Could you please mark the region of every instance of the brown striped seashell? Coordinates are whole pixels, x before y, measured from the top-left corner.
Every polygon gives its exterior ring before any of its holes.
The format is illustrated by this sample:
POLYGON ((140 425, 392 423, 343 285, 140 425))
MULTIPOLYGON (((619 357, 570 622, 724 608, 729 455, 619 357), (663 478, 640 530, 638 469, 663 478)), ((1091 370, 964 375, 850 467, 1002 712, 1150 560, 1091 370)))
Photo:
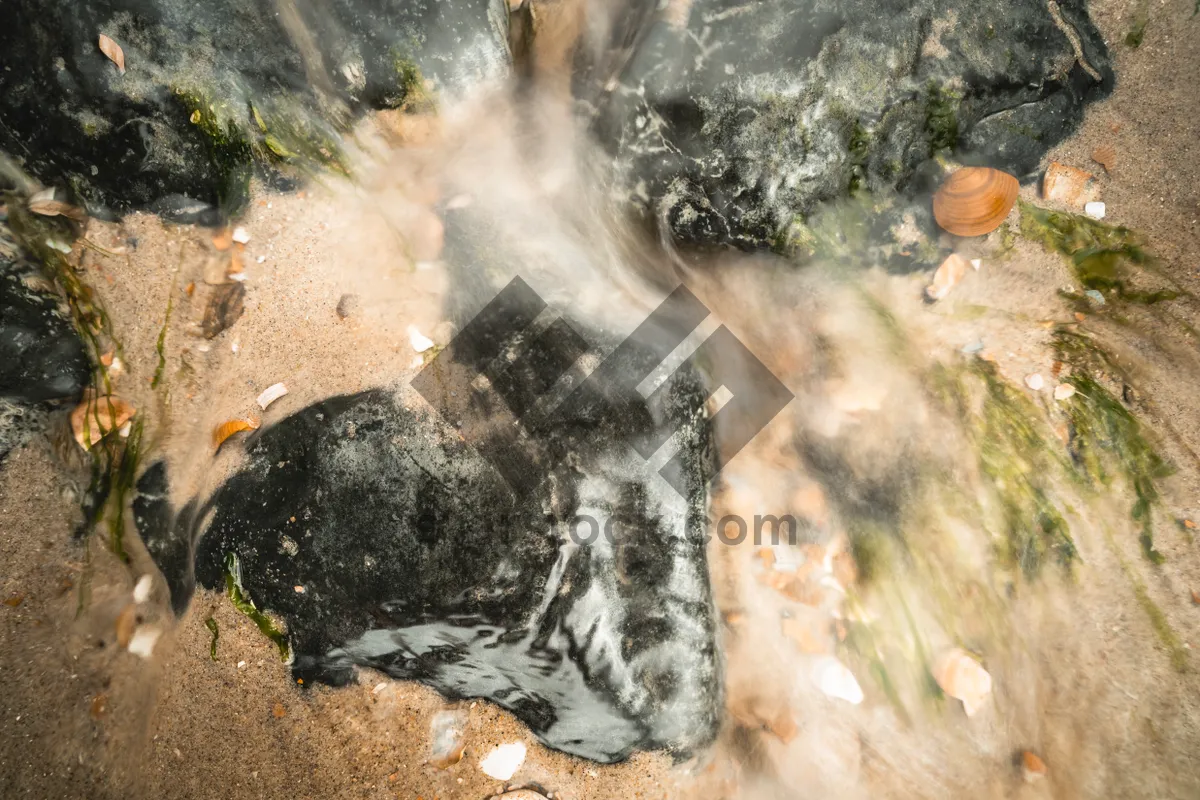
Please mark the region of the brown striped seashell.
POLYGON ((978 236, 987 234, 999 227, 1014 205, 1019 187, 1017 178, 996 169, 982 167, 965 167, 950 175, 933 197, 933 212, 938 225, 948 232, 958 236, 978 236))
POLYGON ((966 713, 970 717, 980 709, 992 689, 992 680, 990 674, 972 657, 964 650, 956 648, 941 655, 934 664, 933 673, 938 684, 946 694, 962 701, 966 713))

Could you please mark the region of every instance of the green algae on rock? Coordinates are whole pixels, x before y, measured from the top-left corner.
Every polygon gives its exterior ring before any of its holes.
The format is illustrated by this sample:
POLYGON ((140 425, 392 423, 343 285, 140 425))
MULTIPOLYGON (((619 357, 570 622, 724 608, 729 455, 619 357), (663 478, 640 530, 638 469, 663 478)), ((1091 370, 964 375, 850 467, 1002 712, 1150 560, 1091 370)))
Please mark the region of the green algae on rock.
MULTIPOLYGON (((235 608, 253 622, 263 634, 274 643, 279 650, 281 658, 286 662, 290 659, 291 653, 286 634, 282 632, 268 616, 258 609, 242 587, 240 561, 235 553, 226 553, 225 561, 224 580, 227 595, 235 608)), ((215 630, 212 646, 215 650, 216 637, 215 630)))

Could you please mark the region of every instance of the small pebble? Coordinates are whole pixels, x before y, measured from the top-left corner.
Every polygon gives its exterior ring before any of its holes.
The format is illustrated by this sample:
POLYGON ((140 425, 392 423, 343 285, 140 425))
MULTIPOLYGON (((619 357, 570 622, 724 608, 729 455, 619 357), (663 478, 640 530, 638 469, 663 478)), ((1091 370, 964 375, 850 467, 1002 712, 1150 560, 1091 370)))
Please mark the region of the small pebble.
POLYGON ((982 265, 982 259, 977 258, 972 260, 971 258, 970 263, 974 270, 978 271, 982 265))
POLYGON ((357 315, 360 309, 361 304, 358 296, 353 294, 343 294, 339 300, 336 307, 336 312, 341 319, 346 319, 357 315))
POLYGON ((1106 209, 1105 203, 1096 201, 1095 201, 1085 203, 1085 214, 1090 217, 1097 220, 1103 219, 1105 217, 1106 209))
POLYGON ((1026 385, 1033 391, 1039 391, 1043 389, 1045 384, 1042 376, 1037 373, 1026 376, 1025 381, 1026 385))
POLYGON ((156 628, 140 627, 135 632, 127 648, 129 652, 147 659, 151 657, 155 645, 162 632, 156 628))
POLYGON ((245 244, 249 242, 251 237, 244 227, 239 227, 234 230, 232 237, 233 241, 241 244, 245 244))

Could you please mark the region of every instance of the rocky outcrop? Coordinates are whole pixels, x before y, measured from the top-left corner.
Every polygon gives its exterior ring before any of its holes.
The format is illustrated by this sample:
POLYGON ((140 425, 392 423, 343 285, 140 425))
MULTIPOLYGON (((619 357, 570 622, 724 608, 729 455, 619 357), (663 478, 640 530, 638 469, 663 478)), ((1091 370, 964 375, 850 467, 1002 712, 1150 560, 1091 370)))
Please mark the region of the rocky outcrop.
POLYGON ((361 110, 397 106, 460 91, 509 68, 505 0, 322 0, 213 0, 201 4, 184 0, 9 0, 0 39, 5 69, 0 71, 0 146, 43 183, 66 186, 93 216, 147 207, 180 220, 210 222, 241 207, 252 170, 305 161, 340 169, 339 133, 361 110), (104 33, 123 49, 124 71, 100 52, 97 38, 104 33))
POLYGON ((0 461, 13 448, 44 427, 46 409, 56 402, 77 400, 90 377, 90 368, 81 342, 66 315, 61 312, 58 299, 50 291, 37 288, 43 282, 35 271, 23 267, 12 259, 0 256, 0 461))
POLYGON ((1043 154, 1075 129, 1087 104, 1108 94, 1113 78, 1104 42, 1088 16, 1084 0, 1001 0, 983 5, 950 0, 697 0, 671 3, 638 30, 619 29, 614 35, 625 57, 580 65, 577 92, 595 114, 595 132, 617 158, 617 181, 646 216, 675 239, 692 244, 792 250, 810 243, 809 221, 826 202, 858 193, 884 199, 884 207, 901 206, 920 226, 931 227, 927 203, 920 200, 937 174, 935 159, 941 157, 1001 168, 1025 179, 1033 175, 1043 154))

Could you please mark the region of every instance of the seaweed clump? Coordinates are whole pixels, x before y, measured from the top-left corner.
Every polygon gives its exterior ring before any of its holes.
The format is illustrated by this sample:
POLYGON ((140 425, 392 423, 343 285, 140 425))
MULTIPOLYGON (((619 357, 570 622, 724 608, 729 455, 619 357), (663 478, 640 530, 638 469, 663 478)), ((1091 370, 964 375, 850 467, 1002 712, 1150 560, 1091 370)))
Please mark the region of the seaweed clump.
POLYGON ((1153 512, 1160 499, 1157 483, 1175 472, 1174 468, 1158 451, 1142 424, 1093 374, 1102 371, 1118 372, 1111 357, 1088 336, 1068 330, 1055 332, 1054 343, 1059 359, 1073 368, 1066 380, 1076 391, 1063 405, 1070 424, 1070 454, 1077 473, 1094 485, 1109 486, 1115 476, 1122 476, 1136 495, 1130 514, 1141 530, 1139 538, 1144 556, 1155 564, 1162 563, 1165 558, 1153 546, 1153 512))
POLYGON ((1147 305, 1179 297, 1180 292, 1167 289, 1144 291, 1131 288, 1127 280, 1126 265, 1149 266, 1154 259, 1143 249, 1142 240, 1135 232, 1125 227, 1108 225, 1086 216, 1037 207, 1024 201, 1018 201, 1020 213, 1020 232, 1024 237, 1042 244, 1048 251, 1060 253, 1070 258, 1077 278, 1085 288, 1115 295, 1124 301, 1147 305))
POLYGON ((993 364, 983 360, 975 360, 964 370, 952 370, 938 364, 931 373, 931 382, 935 396, 969 422, 968 429, 977 449, 980 469, 989 484, 999 512, 998 522, 1003 534, 997 543, 1002 562, 1018 567, 1026 577, 1034 577, 1049 559, 1068 569, 1078 556, 1068 523, 1053 499, 1052 477, 1062 471, 1063 461, 1057 457, 1041 421, 1042 416, 1026 395, 1003 379, 993 364), (982 396, 973 403, 969 386, 961 379, 967 375, 976 379, 982 396))

